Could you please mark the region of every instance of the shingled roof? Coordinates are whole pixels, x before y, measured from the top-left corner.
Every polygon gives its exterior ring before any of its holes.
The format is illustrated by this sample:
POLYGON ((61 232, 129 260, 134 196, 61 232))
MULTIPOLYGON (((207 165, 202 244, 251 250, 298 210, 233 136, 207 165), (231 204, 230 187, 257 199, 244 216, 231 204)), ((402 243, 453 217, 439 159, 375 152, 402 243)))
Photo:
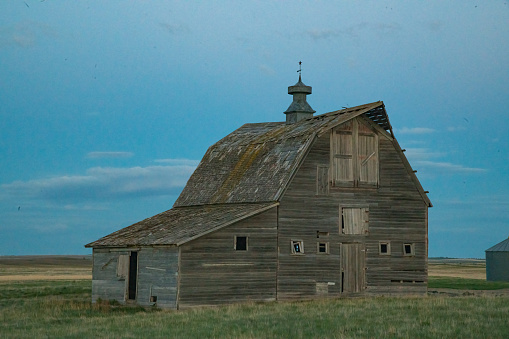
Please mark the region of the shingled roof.
POLYGON ((291 124, 286 124, 282 122, 268 123, 245 124, 209 148, 179 197, 173 207, 178 207, 211 204, 238 203, 250 203, 278 201, 315 138, 334 127, 359 115, 364 115, 392 134, 392 130, 383 103, 379 101, 374 103, 336 111, 316 116, 291 124))
POLYGON ((173 208, 164 212, 129 226, 86 245, 84 247, 119 247, 142 246, 174 245, 178 246, 196 238, 204 235, 270 209, 278 205, 278 203, 270 203, 246 204, 224 204, 173 208))

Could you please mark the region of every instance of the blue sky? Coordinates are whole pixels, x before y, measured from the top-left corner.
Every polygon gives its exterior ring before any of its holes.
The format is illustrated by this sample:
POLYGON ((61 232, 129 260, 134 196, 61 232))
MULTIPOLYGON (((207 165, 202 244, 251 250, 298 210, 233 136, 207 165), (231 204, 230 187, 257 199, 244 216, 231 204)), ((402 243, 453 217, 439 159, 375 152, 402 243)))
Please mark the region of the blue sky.
POLYGON ((286 88, 297 81, 298 60, 303 62, 302 80, 314 90, 308 101, 318 114, 381 100, 385 103, 396 136, 434 205, 429 212, 429 256, 484 257, 484 250, 509 236, 509 148, 507 123, 509 116, 509 1, 217 1, 120 1, 8 0, 0 3, 0 255, 91 253, 83 245, 109 233, 170 208, 208 147, 246 122, 284 121, 284 113, 291 101, 286 88))

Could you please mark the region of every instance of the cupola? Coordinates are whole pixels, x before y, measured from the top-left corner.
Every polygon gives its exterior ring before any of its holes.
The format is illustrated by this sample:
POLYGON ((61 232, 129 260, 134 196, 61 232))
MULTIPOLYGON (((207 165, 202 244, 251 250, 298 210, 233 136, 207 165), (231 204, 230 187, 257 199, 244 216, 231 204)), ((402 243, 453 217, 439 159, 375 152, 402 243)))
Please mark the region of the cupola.
POLYGON ((294 85, 288 87, 288 94, 293 95, 293 101, 286 111, 284 112, 286 115, 286 124, 292 124, 304 119, 312 117, 315 112, 307 102, 306 97, 307 95, 312 93, 312 87, 304 84, 301 79, 300 70, 299 71, 299 81, 294 85))

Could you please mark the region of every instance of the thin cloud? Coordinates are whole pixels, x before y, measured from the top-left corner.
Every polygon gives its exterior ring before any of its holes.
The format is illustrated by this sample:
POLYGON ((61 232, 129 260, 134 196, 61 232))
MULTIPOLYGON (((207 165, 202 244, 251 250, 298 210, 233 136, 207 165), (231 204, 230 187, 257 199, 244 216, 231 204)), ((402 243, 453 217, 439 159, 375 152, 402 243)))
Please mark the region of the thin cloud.
POLYGON ((454 164, 447 162, 420 161, 417 161, 416 164, 417 167, 424 167, 431 168, 435 170, 440 170, 450 172, 461 172, 480 173, 488 171, 482 168, 478 168, 468 167, 462 165, 454 164))
POLYGON ((435 132, 435 130, 431 128, 423 127, 416 127, 412 128, 404 127, 400 129, 396 129, 397 133, 404 134, 429 134, 435 132))
POLYGON ((5 46, 15 46, 23 48, 30 48, 37 44, 38 40, 44 37, 57 37, 58 35, 53 27, 39 22, 28 21, 19 23, 13 26, 1 28, 0 31, 0 47, 5 46))
POLYGON ((325 29, 318 30, 320 29, 312 29, 305 32, 308 36, 314 40, 328 39, 337 37, 341 35, 343 33, 339 30, 325 29))
POLYGON ((276 71, 270 67, 264 64, 262 64, 257 67, 263 72, 263 73, 267 75, 272 76, 276 74, 276 71))
POLYGON ((303 33, 314 40, 327 40, 335 38, 342 36, 346 36, 352 38, 357 38, 362 33, 366 31, 372 31, 380 35, 385 36, 389 36, 401 30, 401 28, 398 24, 390 23, 377 23, 363 22, 358 24, 349 26, 343 29, 331 29, 327 28, 323 29, 309 29, 303 33))
POLYGON ((173 159, 169 158, 167 159, 158 159, 154 160, 154 162, 159 163, 175 166, 183 165, 188 166, 192 166, 196 167, 199 163, 200 162, 199 160, 185 159, 173 159))
POLYGON ((452 126, 447 128, 447 129, 449 132, 466 131, 467 129, 466 127, 462 126, 454 127, 456 126, 452 126))
POLYGON ((430 149, 426 148, 407 148, 405 154, 407 158, 413 160, 411 161, 427 160, 431 158, 436 158, 446 156, 446 153, 442 152, 432 151, 430 149))
POLYGON ((480 173, 488 171, 482 168, 469 167, 461 165, 443 161, 438 161, 434 159, 445 157, 447 156, 447 153, 432 151, 427 148, 410 148, 404 153, 414 167, 425 170, 426 171, 428 169, 434 172, 438 171, 443 172, 452 172, 456 173, 460 172, 467 173, 480 173))
POLYGON ((87 158, 94 159, 103 159, 108 158, 110 159, 127 158, 134 156, 134 153, 130 152, 89 152, 86 156, 87 158))
POLYGON ((85 175, 64 176, 26 181, 18 181, 0 186, 2 195, 11 198, 43 199, 55 201, 65 201, 67 205, 80 201, 93 201, 102 199, 123 198, 147 196, 159 196, 179 194, 196 166, 184 165, 177 166, 158 166, 123 168, 108 168, 98 167, 89 169, 85 175))

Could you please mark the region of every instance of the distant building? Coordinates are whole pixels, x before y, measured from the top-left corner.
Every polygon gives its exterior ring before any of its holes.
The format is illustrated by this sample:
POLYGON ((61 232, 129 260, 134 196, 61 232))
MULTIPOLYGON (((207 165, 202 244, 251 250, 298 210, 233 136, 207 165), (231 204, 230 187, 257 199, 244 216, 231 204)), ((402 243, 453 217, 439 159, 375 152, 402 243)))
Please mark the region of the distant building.
POLYGON ((509 238, 501 242, 486 250, 486 279, 489 281, 509 281, 509 238))
POLYGON ((343 297, 365 295, 396 295, 427 294, 428 208, 432 206, 395 137, 383 101, 312 116, 314 112, 305 98, 311 93, 311 87, 304 84, 299 75, 299 81, 288 89, 294 100, 286 111, 286 122, 274 122, 245 124, 210 147, 175 203, 172 209, 139 222, 86 245, 93 248, 93 270, 92 301, 100 299, 178 309, 195 306, 251 301, 264 301, 343 297))

